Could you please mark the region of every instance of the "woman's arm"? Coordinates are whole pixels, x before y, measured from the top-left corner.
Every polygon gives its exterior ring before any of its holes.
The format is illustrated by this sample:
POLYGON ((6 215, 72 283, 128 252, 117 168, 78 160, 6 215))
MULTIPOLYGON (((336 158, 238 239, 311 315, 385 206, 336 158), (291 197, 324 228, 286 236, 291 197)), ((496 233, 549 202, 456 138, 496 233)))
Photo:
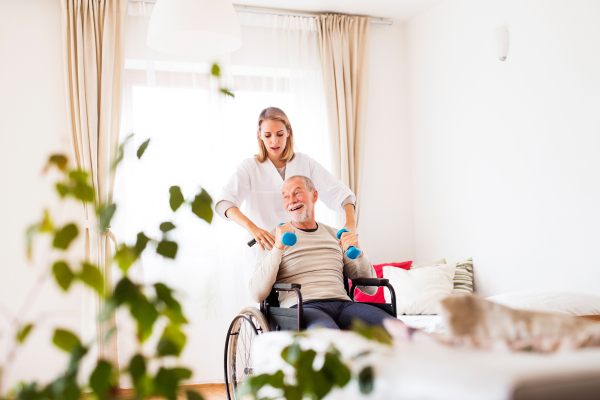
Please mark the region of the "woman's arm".
POLYGON ((236 223, 243 228, 247 230, 250 235, 254 238, 263 251, 265 246, 270 250, 273 246, 275 242, 275 237, 267 231, 259 228, 236 207, 231 207, 224 213, 228 218, 236 223))
POLYGON ((346 218, 346 224, 345 222, 344 228, 345 228, 351 232, 356 233, 356 222, 354 213, 355 209, 353 204, 348 204, 344 205, 344 211, 346 218))

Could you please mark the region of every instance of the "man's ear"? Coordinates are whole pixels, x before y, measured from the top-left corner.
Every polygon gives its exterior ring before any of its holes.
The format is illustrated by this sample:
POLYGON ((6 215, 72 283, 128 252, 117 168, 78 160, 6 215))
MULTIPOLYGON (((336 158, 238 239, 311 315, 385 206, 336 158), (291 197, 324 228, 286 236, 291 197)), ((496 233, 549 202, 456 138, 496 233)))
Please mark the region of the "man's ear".
POLYGON ((316 203, 318 199, 318 194, 317 190, 314 190, 313 193, 313 203, 316 203))

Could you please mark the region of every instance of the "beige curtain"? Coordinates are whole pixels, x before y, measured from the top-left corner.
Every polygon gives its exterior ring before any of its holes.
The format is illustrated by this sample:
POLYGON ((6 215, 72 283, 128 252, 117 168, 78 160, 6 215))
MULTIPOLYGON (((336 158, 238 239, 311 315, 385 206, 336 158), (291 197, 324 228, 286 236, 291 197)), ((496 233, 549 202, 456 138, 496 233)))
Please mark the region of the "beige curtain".
POLYGON ((370 18, 329 14, 316 17, 325 92, 332 142, 334 174, 357 195, 356 212, 357 225, 359 220, 365 135, 367 110, 369 54, 369 38, 370 18))
MULTIPOLYGON (((68 116, 75 161, 78 167, 90 172, 95 190, 97 203, 112 203, 115 170, 110 168, 115 158, 118 146, 124 62, 124 42, 127 0, 62 0, 62 20, 68 116)), ((101 298, 90 290, 85 289, 83 304, 84 316, 82 338, 85 343, 96 342, 97 357, 117 363, 116 333, 107 341, 107 333, 117 325, 113 319, 104 324, 99 324, 96 317, 103 306, 101 298)), ((105 277, 108 289, 112 283, 111 269, 112 259, 111 241, 115 238, 110 231, 100 232, 93 207, 85 206, 84 254, 86 259, 98 265, 105 277)))

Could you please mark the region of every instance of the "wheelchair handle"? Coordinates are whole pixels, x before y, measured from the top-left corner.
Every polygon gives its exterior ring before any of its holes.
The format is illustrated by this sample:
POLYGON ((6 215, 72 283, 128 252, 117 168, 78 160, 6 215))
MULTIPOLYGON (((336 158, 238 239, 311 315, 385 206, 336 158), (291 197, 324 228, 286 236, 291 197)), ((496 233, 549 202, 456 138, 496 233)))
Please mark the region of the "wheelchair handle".
MULTIPOLYGON (((346 252, 346 256, 351 259, 355 259, 361 254, 361 250, 353 246, 352 246, 348 248, 346 252)), ((337 236, 338 241, 340 239, 342 234, 350 231, 344 228, 342 228, 342 229, 338 231, 336 236, 337 236)))

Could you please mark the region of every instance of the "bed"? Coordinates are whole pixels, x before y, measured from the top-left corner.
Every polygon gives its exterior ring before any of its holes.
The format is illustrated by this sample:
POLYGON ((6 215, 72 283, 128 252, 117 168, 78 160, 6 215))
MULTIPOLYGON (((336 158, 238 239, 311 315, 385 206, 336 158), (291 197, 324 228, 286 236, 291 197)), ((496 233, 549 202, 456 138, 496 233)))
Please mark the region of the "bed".
MULTIPOLYGON (((375 390, 368 396, 361 395, 355 383, 331 393, 325 398, 331 400, 367 399, 464 400, 515 400, 600 399, 600 347, 548 354, 483 350, 479 349, 450 347, 437 343, 421 343, 413 341, 396 341, 392 348, 365 339, 355 333, 326 330, 306 331, 306 346, 315 349, 325 349, 333 343, 346 361, 366 350, 370 351, 369 359, 365 361, 375 368, 375 390)), ((487 299, 511 308, 566 315, 600 322, 600 296, 581 293, 535 289, 496 296, 487 299)), ((272 373, 284 365, 280 355, 283 348, 292 342, 290 332, 277 332, 259 337, 253 350, 255 373, 272 373)), ((427 333, 444 333, 446 329, 439 315, 398 315, 404 324, 427 333)))
MULTIPOLYGON (((494 353, 411 342, 396 343, 392 349, 367 340, 353 333, 317 329, 306 332, 305 345, 316 350, 325 349, 332 343, 340 350, 344 358, 349 358, 360 352, 371 350, 370 360, 365 361, 374 366, 376 379, 373 392, 366 396, 360 394, 356 384, 351 384, 342 389, 330 393, 325 399, 330 400, 376 399, 381 400, 552 400, 564 399, 591 400, 600 398, 600 349, 588 349, 548 355, 525 353, 494 353)), ((292 342, 291 332, 274 332, 258 337, 253 348, 255 374, 272 373, 283 366, 280 356, 282 349, 292 342)))

